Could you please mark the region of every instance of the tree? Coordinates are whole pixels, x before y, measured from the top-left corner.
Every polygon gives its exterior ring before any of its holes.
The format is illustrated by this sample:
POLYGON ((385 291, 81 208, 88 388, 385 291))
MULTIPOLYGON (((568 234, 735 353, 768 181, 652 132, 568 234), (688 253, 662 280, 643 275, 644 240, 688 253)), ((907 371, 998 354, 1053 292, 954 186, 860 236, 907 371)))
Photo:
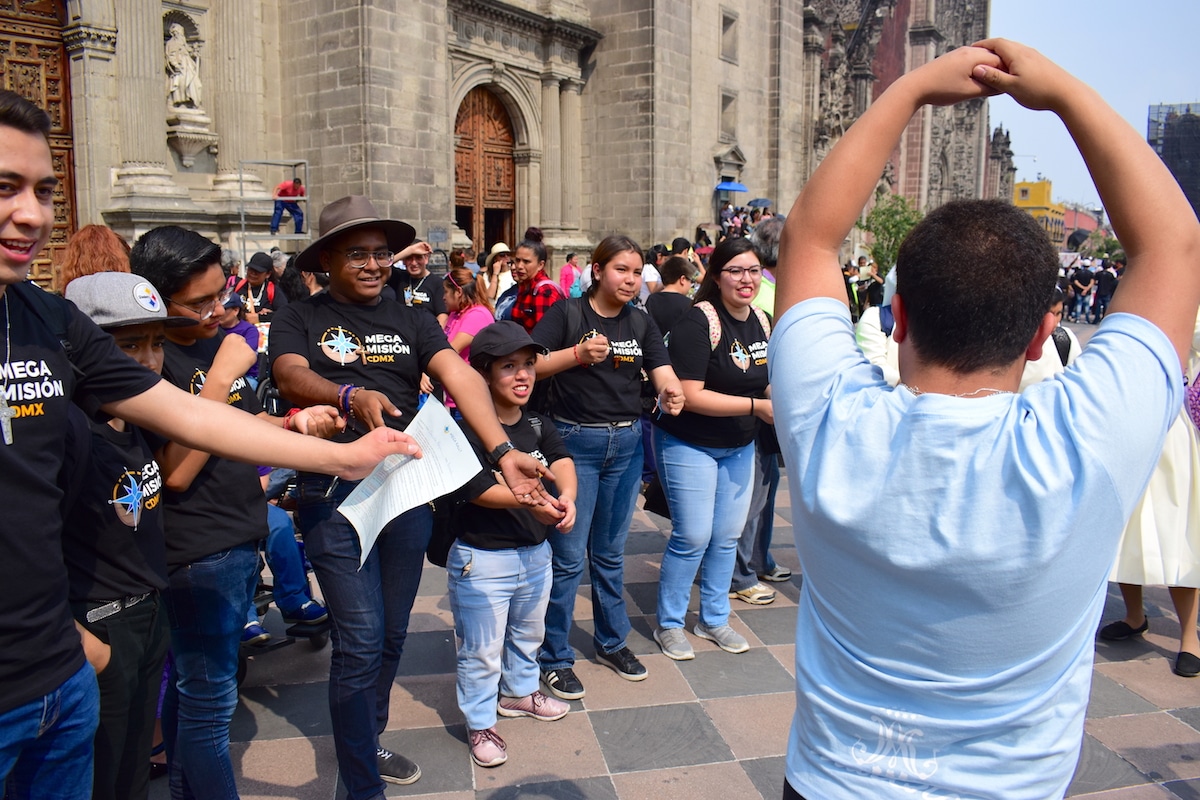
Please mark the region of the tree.
POLYGON ((901 195, 878 191, 875 203, 858 226, 864 232, 871 234, 873 241, 868 247, 873 259, 878 266, 881 275, 886 275, 895 264, 900 244, 910 231, 921 219, 923 215, 901 195))
POLYGON ((1112 236, 1110 232, 1104 228, 1098 228, 1091 232, 1080 248, 1081 253, 1087 256, 1102 258, 1106 260, 1124 256, 1123 248, 1118 240, 1112 236))

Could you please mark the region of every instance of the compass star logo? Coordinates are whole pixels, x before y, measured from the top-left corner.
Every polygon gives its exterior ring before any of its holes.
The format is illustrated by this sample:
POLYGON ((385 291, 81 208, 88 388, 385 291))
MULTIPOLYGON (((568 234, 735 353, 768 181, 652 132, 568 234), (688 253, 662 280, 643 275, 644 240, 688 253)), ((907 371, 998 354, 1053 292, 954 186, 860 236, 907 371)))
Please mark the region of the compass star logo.
POLYGON ((353 363, 359 360, 362 349, 362 344, 356 335, 350 331, 340 326, 335 326, 326 330, 318 342, 318 346, 327 357, 343 366, 353 363))
POLYGON ((748 370, 751 360, 749 353, 742 343, 735 339, 731 347, 730 355, 732 360, 735 365, 744 372, 748 370))
POLYGON ((114 486, 110 502, 119 520, 125 525, 136 529, 140 521, 145 494, 141 486, 140 473, 133 471, 126 471, 118 480, 114 486))
POLYGON ((206 380, 206 372, 202 369, 196 368, 190 381, 189 388, 193 395, 198 395, 203 388, 206 380))

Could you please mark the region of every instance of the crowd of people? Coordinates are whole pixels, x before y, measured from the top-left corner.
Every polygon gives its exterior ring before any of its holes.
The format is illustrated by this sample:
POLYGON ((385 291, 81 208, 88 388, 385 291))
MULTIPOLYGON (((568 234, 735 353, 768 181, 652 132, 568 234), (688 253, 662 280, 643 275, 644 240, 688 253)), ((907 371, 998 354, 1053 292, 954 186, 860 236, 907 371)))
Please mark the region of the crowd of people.
POLYGON ((0 628, 0 778, 8 798, 146 797, 158 706, 173 798, 239 796, 228 747, 240 644, 259 637, 253 603, 264 539, 285 620, 331 622, 329 706, 339 772, 350 800, 377 800, 387 783, 414 784, 421 766, 380 744, 435 521, 427 504, 388 521, 367 553, 339 505, 386 454, 421 454, 404 431, 428 397, 447 402, 470 440, 480 470, 456 496, 446 569, 457 642, 456 690, 473 763, 492 769, 508 759, 497 716, 559 721, 585 695, 571 638, 579 583, 590 572, 594 658, 627 682, 644 681, 648 671, 630 648, 624 589, 625 544, 639 495, 657 483, 670 524, 659 580, 654 640, 670 660, 694 659, 696 641, 738 655, 751 645, 729 622, 731 600, 767 604, 790 574, 769 553, 781 458, 787 463, 802 580, 797 623, 795 713, 788 746, 784 799, 944 794, 1017 798, 1062 797, 1079 755, 1095 637, 1110 570, 1121 583, 1128 614, 1098 635, 1116 641, 1146 632, 1139 586, 1168 582, 1182 622, 1178 675, 1200 674, 1193 514, 1162 511, 1178 493, 1198 498, 1200 436, 1180 406, 1199 330, 1200 274, 1175 270, 1179 254, 1199 251, 1200 223, 1156 155, 1092 91, 1034 51, 1001 39, 953 51, 896 81, 847 132, 812 176, 787 217, 722 212, 717 244, 679 239, 646 249, 624 234, 604 236, 583 266, 569 253, 556 280, 540 230, 531 227, 518 245, 454 253, 445 275, 429 272, 430 249, 407 223, 380 215, 369 197, 343 196, 322 208, 314 241, 294 257, 255 253, 241 278, 209 239, 176 225, 151 229, 127 251, 110 231, 85 229, 64 273, 66 302, 26 283, 29 266, 50 237, 54 183, 46 114, 11 92, 0 92, 0 291, 6 331, 0 416, 3 499, 14 517, 3 528, 6 627, 0 628), (910 118, 923 106, 1003 93, 1061 116, 1090 166, 1129 262, 1061 275, 1057 254, 1033 218, 999 201, 955 201, 931 212, 909 236, 887 278, 870 261, 840 267, 840 250, 910 118), (295 471, 296 522, 325 604, 310 592, 289 517, 263 493, 272 468, 295 471), (1064 311, 1102 324, 1083 351, 1061 325, 1064 311), (252 384, 267 378, 291 409, 279 417, 265 413, 252 384), (962 261, 991 265, 969 282, 958 277, 962 261), (1152 569, 1140 555, 1156 542, 1167 555, 1152 569), (902 753, 876 734, 883 724, 906 742, 902 753), (691 639, 686 633, 693 582, 700 586, 691 639))

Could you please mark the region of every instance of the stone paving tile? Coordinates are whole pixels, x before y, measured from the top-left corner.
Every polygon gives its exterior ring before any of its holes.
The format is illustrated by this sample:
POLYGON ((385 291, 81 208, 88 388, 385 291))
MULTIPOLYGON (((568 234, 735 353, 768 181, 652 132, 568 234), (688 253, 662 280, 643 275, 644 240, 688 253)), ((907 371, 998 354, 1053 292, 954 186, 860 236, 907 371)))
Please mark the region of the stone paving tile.
POLYGON ((694 703, 590 712, 592 725, 611 774, 733 761, 733 754, 701 707, 694 703))
POLYGON ((1176 800, 1177 796, 1159 784, 1145 784, 1143 785, 1073 796, 1093 800, 1176 800))
POLYGON ((795 646, 793 642, 785 645, 779 645, 769 646, 767 649, 772 655, 782 666, 793 680, 795 676, 795 646))
POLYGON ((1200 800, 1200 781, 1172 781, 1163 785, 1170 793, 1172 797, 1180 798, 1180 800, 1200 800))
POLYGON ((1097 718, 1146 713, 1158 710, 1156 706, 1097 671, 1093 671, 1090 699, 1087 714, 1087 718, 1097 718))
POLYGON ((326 800, 333 796, 337 770, 332 737, 320 737, 265 740, 230 745, 239 794, 243 800, 286 797, 296 800, 326 800))
POLYGON ((754 608, 738 608, 737 613, 742 622, 765 644, 772 645, 794 643, 796 635, 796 606, 789 604, 785 605, 778 601, 769 606, 754 608))
POLYGON ((788 734, 795 708, 795 696, 794 692, 746 697, 722 698, 703 701, 702 706, 738 760, 772 756, 781 756, 785 754, 788 734))
POLYGON ((1170 711, 1171 714, 1196 730, 1200 730, 1200 708, 1183 708, 1170 711))
POLYGON ((452 628, 432 631, 420 632, 408 632, 398 670, 398 676, 410 676, 455 673, 457 667, 455 638, 452 628))
MULTIPOLYGON (((445 792, 469 792, 474 790, 472 764, 466 746, 466 728, 461 724, 447 728, 439 726, 430 728, 395 731, 386 731, 380 737, 380 744, 394 752, 401 753, 421 766, 422 776, 416 783, 406 786, 386 784, 385 797, 407 797, 426 794, 436 794, 441 798, 445 792)), ((338 799, 345 798, 344 790, 339 786, 338 799)))
POLYGON ((465 721, 458 707, 455 690, 456 674, 446 673, 406 677, 394 683, 390 697, 387 730, 398 730, 460 725, 465 721))
POLYGON ((653 770, 621 775, 613 775, 613 779, 622 800, 661 800, 665 798, 741 798, 752 797, 756 793, 755 786, 740 765, 735 762, 653 770))
POLYGON ((1200 732, 1164 712, 1089 720, 1085 723, 1087 732, 1105 746, 1118 754, 1155 782, 1200 778, 1200 732))
POLYGON ((696 695, 675 662, 660 654, 638 657, 647 668, 647 678, 640 682, 630 682, 619 678, 609 669, 590 661, 585 667, 576 662, 576 674, 585 686, 587 694, 581 702, 589 711, 695 701, 696 695))
POLYGON ((1200 679, 1188 679, 1177 676, 1172 672, 1173 661, 1160 658, 1153 658, 1124 662, 1112 662, 1096 665, 1095 670, 1145 699, 1160 709, 1168 709, 1200 706, 1200 679))
MULTIPOLYGON (((509 760, 498 768, 483 768, 473 765, 476 790, 488 790, 525 784, 537 784, 555 781, 571 781, 606 776, 608 771, 588 714, 570 713, 559 721, 547 722, 526 718, 515 719, 501 718, 496 729, 506 743, 509 760)), ((463 744, 460 750, 462 757, 469 759, 468 748, 463 744)))
POLYGON ((283 684, 265 687, 249 687, 242 689, 230 728, 230 740, 236 742, 327 736, 332 735, 332 725, 329 714, 328 699, 328 683, 283 684))
POLYGON ((715 648, 711 651, 697 651, 694 661, 678 662, 679 668, 699 698, 704 699, 761 694, 770 694, 793 691, 795 686, 794 680, 764 648, 756 648, 742 654, 729 654, 715 648))
POLYGON ((1117 788, 1147 784, 1149 780, 1127 761, 1091 736, 1085 735, 1079 761, 1067 795, 1073 796, 1109 790, 1117 788))
POLYGON ((611 779, 607 776, 575 780, 552 781, 541 783, 526 783, 482 792, 472 797, 478 800, 619 800, 611 779))
POLYGON ((782 797, 785 782, 786 760, 783 756, 746 760, 740 762, 742 767, 762 797, 768 800, 777 800, 782 797))

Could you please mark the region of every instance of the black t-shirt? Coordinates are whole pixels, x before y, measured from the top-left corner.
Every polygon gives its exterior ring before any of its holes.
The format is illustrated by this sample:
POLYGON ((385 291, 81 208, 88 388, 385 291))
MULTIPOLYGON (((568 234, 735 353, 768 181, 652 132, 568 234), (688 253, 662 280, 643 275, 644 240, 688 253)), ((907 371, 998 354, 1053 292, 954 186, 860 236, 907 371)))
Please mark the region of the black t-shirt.
MULTIPOLYGON (((214 456, 209 457, 187 490, 179 492, 164 489, 164 529, 166 533, 168 568, 173 570, 215 553, 266 537, 267 532, 265 499, 256 467, 214 456)), ((190 394, 199 394, 225 333, 221 331, 214 338, 197 340, 193 345, 181 346, 168 341, 164 348, 163 377, 190 394)), ((230 387, 226 403, 252 414, 259 414, 262 410, 255 393, 241 376, 230 387)), ((156 453, 166 444, 164 439, 147 433, 147 439, 156 453)))
POLYGON ((1111 296, 1117 287, 1118 283, 1118 276, 1111 270, 1106 269, 1101 271, 1096 275, 1097 287, 1097 293, 1102 296, 1111 296))
POLYGON ((877 281, 873 279, 867 282, 866 292, 869 305, 877 307, 883 305, 884 285, 882 281, 877 281))
POLYGON ((603 361, 588 367, 576 366, 555 375, 557 400, 552 416, 580 423, 618 422, 638 419, 641 413, 641 373, 643 369, 648 373, 661 366, 669 366, 671 362, 658 328, 645 312, 626 305, 616 317, 602 317, 593 310, 587 297, 559 301, 551 306, 533 331, 532 338, 552 351, 568 348, 598 333, 607 336, 611 348, 609 356, 603 361), (568 309, 573 303, 582 313, 574 316, 581 321, 578 330, 568 331, 568 309), (642 315, 641 321, 635 325, 634 315, 642 315), (639 342, 638 332, 644 329, 645 333, 639 342))
MULTIPOLYGON (((694 308, 670 332, 669 351, 677 376, 682 380, 703 380, 706 389, 733 396, 763 398, 769 382, 767 364, 767 337, 754 312, 744 321, 733 319, 719 299, 712 303, 721 321, 721 338, 715 349, 711 347, 708 319, 700 308, 694 308)), ((754 441, 758 419, 750 414, 731 417, 711 417, 691 412, 686 409, 677 416, 657 415, 654 423, 681 440, 700 446, 715 447, 739 447, 754 441)))
POLYGON ((43 298, 67 319, 66 336, 72 347, 70 359, 50 326, 57 323, 36 310, 27 294, 40 291, 32 286, 9 286, 5 292, 7 343, 2 366, 4 395, 17 416, 11 420, 13 444, 0 444, 0 504, 6 516, 0 530, 0 620, 0 714, 53 691, 83 665, 83 654, 68 605, 68 578, 63 559, 61 503, 64 491, 57 481, 65 456, 68 411, 71 400, 92 411, 101 404, 142 394, 160 379, 120 351, 112 338, 97 327, 71 304, 56 297, 43 298))
POLYGON ((1089 268, 1080 268, 1075 273, 1073 280, 1076 283, 1085 291, 1091 287, 1094 281, 1094 274, 1089 268))
MULTIPOLYGON (((374 305, 339 303, 326 292, 301 302, 291 305, 277 315, 272 324, 269 351, 273 360, 286 353, 296 354, 307 360, 309 368, 322 377, 340 385, 351 384, 382 392, 402 412, 399 417, 384 416, 389 427, 403 430, 415 416, 421 376, 436 353, 451 347, 432 314, 422 313, 393 300, 383 300, 374 305)), ((334 438, 338 441, 352 441, 367 431, 352 420, 345 431, 334 438)))
POLYGON ((675 292, 663 290, 652 294, 647 298, 645 305, 646 311, 654 321, 660 332, 668 332, 685 316, 692 305, 691 299, 686 295, 675 292))
POLYGON ((166 588, 167 583, 162 501, 162 476, 145 439, 136 427, 130 426, 122 433, 107 424, 92 422, 89 426, 90 461, 78 495, 64 523, 63 552, 69 576, 71 602, 100 603, 166 588))
POLYGON ((388 285, 395 291, 397 300, 413 308, 425 311, 435 317, 448 313, 445 305, 443 291, 443 276, 427 272, 424 277, 415 278, 401 265, 397 265, 388 281, 388 285))
MULTIPOLYGON (((466 503, 457 519, 460 529, 459 540, 472 547, 489 550, 523 547, 542 543, 554 529, 537 521, 532 512, 524 508, 494 509, 466 503)), ((539 416, 523 409, 523 416, 516 424, 503 426, 508 438, 519 450, 530 454, 545 466, 570 456, 552 422, 544 417, 540 417, 540 434, 529 418, 539 416)), ((463 423, 463 429, 484 469, 466 486, 467 495, 473 500, 498 483, 486 458, 486 450, 476 434, 463 423)))

